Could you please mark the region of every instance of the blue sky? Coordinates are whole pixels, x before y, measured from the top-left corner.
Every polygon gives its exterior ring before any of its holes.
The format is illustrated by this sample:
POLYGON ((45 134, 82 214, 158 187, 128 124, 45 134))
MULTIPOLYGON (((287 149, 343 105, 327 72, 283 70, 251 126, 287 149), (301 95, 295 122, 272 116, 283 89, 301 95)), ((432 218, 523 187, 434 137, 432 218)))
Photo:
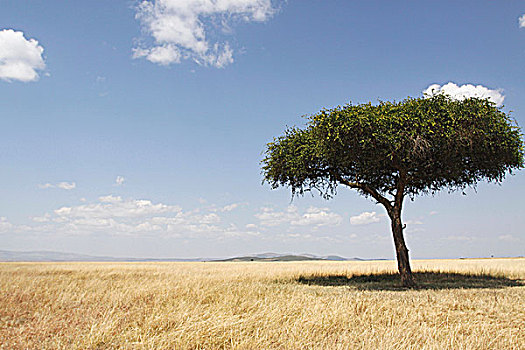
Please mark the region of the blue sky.
MULTIPOLYGON (((260 163, 266 143, 292 125, 304 125, 301 116, 341 104, 418 97, 433 83, 452 95, 480 94, 501 102, 523 128, 525 124, 525 22, 523 1, 466 1, 292 1, 246 0, 83 1, 5 1, 0 3, 0 165, 0 250, 53 250, 102 255, 148 257, 221 257, 268 251, 393 258, 394 252, 388 222, 382 208, 343 187, 332 201, 309 196, 292 199, 288 189, 273 190, 261 184, 260 163)), ((524 175, 521 171, 500 186, 484 184, 464 195, 443 193, 406 202, 407 242, 413 257, 508 256, 525 255, 524 175)))

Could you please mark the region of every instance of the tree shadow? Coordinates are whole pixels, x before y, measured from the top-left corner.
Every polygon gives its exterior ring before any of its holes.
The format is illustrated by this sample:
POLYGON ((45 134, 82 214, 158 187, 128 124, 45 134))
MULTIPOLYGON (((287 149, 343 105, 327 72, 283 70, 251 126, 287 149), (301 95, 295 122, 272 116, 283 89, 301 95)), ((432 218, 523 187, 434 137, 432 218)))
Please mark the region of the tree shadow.
MULTIPOLYGON (((494 276, 486 274, 469 274, 446 272, 414 272, 414 276, 417 286, 413 289, 426 290, 453 289, 496 289, 510 287, 525 286, 524 281, 511 279, 506 277, 494 276)), ((368 274, 348 276, 346 275, 302 275, 297 278, 296 282, 307 285, 328 286, 345 286, 353 289, 364 290, 387 290, 394 291, 407 290, 408 288, 402 286, 400 276, 396 273, 379 273, 377 274, 368 274)))

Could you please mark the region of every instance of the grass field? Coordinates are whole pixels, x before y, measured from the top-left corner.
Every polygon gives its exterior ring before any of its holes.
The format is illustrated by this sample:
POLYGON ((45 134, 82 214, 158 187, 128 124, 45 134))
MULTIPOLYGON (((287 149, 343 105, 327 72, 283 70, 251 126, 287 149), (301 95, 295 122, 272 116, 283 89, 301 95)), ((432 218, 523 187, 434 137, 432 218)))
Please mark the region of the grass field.
POLYGON ((172 263, 0 263, 0 349, 525 349, 525 259, 467 259, 463 260, 421 260, 412 262, 421 288, 414 290, 402 290, 395 275, 395 261, 372 262, 172 263))

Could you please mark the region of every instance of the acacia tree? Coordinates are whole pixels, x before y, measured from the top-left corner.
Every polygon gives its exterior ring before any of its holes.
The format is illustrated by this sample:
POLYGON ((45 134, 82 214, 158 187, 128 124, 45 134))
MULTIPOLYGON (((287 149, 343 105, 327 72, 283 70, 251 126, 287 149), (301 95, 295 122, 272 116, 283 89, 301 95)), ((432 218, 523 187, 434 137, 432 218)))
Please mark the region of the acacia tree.
POLYGON ((410 265, 408 250, 404 239, 401 213, 405 197, 413 198, 422 194, 433 194, 442 189, 453 191, 474 187, 481 180, 500 183, 508 173, 524 167, 524 149, 520 129, 509 116, 487 99, 470 98, 459 101, 442 94, 421 98, 408 98, 400 102, 381 102, 377 105, 366 104, 338 106, 332 109, 324 109, 314 115, 307 117, 307 125, 303 129, 292 127, 268 144, 262 164, 264 180, 274 188, 286 186, 291 188, 292 196, 315 190, 327 199, 334 195, 339 184, 356 190, 366 197, 371 197, 385 208, 390 220, 401 281, 404 286, 411 287, 415 285, 410 265))

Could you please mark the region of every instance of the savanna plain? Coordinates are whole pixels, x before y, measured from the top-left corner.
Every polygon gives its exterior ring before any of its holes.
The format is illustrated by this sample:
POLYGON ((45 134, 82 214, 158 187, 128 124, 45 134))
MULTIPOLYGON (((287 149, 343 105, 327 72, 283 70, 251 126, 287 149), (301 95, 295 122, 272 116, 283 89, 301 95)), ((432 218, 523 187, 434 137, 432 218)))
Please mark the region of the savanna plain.
POLYGON ((414 260, 413 267, 419 287, 409 290, 401 288, 394 261, 302 262, 202 262, 180 263, 0 263, 0 349, 521 349, 525 348, 525 258, 506 259, 414 260))

